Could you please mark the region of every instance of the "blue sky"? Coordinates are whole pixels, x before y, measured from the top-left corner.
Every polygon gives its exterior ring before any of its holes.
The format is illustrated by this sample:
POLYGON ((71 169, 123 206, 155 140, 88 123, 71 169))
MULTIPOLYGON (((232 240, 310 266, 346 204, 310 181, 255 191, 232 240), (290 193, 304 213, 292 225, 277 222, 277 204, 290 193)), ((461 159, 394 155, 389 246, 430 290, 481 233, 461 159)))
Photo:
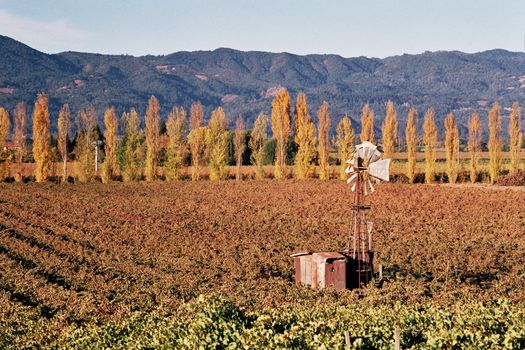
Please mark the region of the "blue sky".
POLYGON ((171 1, 105 0, 0 0, 0 34, 10 36, 44 52, 52 53, 70 50, 88 52, 141 55, 148 54, 166 54, 177 51, 211 50, 220 47, 228 47, 243 50, 255 50, 303 54, 318 53, 334 53, 347 57, 360 56, 383 57, 408 53, 420 53, 427 50, 457 50, 475 52, 497 48, 518 51, 524 51, 525 17, 525 0, 389 0, 340 0, 268 0, 264 1, 242 0, 175 0, 171 1))

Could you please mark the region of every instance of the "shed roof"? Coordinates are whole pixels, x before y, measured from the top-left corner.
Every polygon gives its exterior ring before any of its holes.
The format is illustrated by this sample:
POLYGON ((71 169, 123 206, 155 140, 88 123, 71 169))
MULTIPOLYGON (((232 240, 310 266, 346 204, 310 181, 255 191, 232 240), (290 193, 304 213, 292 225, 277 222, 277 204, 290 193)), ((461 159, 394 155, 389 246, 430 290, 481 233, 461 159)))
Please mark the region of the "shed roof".
POLYGON ((312 254, 314 259, 320 261, 324 261, 343 260, 347 258, 343 255, 337 252, 318 252, 312 254))
POLYGON ((303 251, 301 252, 295 253, 290 255, 291 257, 295 257, 307 255, 311 255, 313 253, 309 251, 303 251))

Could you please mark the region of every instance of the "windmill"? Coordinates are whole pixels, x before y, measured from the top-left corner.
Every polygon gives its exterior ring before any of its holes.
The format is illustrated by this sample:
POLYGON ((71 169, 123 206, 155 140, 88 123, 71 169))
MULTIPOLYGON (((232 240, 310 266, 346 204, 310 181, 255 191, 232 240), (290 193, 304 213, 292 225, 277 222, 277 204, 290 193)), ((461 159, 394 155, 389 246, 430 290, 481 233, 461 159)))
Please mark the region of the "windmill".
POLYGON ((389 181, 389 177, 390 159, 380 159, 382 154, 378 147, 370 142, 366 141, 356 146, 352 158, 347 161, 348 166, 345 171, 348 176, 347 183, 352 186, 351 189, 354 194, 354 199, 352 207, 353 225, 353 236, 350 231, 346 252, 352 257, 355 267, 357 287, 361 286, 361 283, 367 283, 372 277, 373 269, 372 222, 366 220, 366 211, 370 209, 370 205, 364 203, 364 197, 376 191, 373 182, 385 181, 389 181))
POLYGON ((390 159, 381 160, 381 151, 373 144, 369 142, 365 142, 356 146, 352 158, 347 161, 348 166, 345 170, 349 177, 347 181, 354 193, 352 208, 353 229, 350 233, 346 250, 322 252, 302 251, 291 255, 294 259, 296 283, 316 288, 325 288, 329 287, 339 290, 358 288, 372 279, 373 271, 372 223, 366 220, 365 212, 372 207, 364 202, 364 197, 375 191, 374 182, 383 181, 389 181, 389 175, 390 159))

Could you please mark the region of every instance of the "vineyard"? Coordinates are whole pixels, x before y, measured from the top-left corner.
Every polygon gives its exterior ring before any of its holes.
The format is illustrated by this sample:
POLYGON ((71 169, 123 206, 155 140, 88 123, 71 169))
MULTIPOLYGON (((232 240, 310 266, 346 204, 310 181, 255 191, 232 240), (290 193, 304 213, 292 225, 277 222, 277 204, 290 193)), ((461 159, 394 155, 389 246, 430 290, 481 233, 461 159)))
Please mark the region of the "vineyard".
POLYGON ((304 250, 337 250, 345 247, 351 220, 349 208, 350 189, 344 182, 312 180, 120 183, 93 183, 69 185, 0 184, 0 348, 173 348, 268 348, 345 348, 344 332, 348 330, 352 349, 392 349, 394 328, 400 327, 402 349, 517 348, 525 346, 525 235, 525 191, 473 186, 381 184, 379 191, 369 198, 373 208, 371 215, 375 225, 375 248, 384 272, 384 281, 357 291, 312 290, 294 285, 291 253, 304 250))

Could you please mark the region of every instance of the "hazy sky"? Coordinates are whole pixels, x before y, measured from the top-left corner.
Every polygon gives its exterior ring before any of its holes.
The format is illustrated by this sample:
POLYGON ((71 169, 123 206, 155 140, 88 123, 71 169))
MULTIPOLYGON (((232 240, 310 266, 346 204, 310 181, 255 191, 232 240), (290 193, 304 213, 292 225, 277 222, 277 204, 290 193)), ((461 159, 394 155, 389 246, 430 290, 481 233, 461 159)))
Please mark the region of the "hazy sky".
POLYGON ((0 0, 0 34, 12 37, 44 52, 52 53, 70 50, 76 51, 134 55, 163 54, 184 50, 210 50, 220 47, 278 52, 286 51, 299 54, 320 53, 335 53, 346 57, 361 56, 382 57, 407 53, 420 53, 427 50, 456 50, 474 52, 497 48, 523 52, 525 28, 525 0, 323 0, 260 0, 174 0, 170 1, 156 0, 0 0))

